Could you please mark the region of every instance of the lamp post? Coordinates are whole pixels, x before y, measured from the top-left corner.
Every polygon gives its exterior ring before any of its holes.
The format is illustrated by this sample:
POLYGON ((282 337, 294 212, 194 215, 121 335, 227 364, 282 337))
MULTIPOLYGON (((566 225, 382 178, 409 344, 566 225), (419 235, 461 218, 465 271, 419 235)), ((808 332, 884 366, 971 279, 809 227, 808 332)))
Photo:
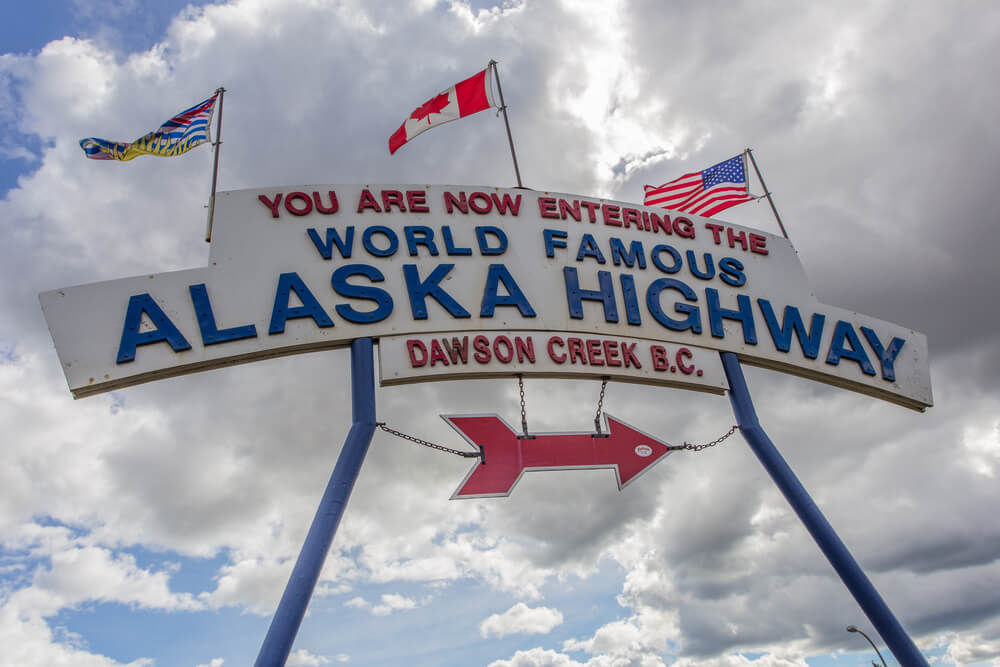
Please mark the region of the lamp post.
POLYGON ((858 633, 862 635, 868 642, 876 652, 878 656, 882 663, 883 667, 887 667, 883 657, 876 646, 872 641, 868 635, 853 625, 849 625, 846 629, 847 632, 852 633, 858 633))

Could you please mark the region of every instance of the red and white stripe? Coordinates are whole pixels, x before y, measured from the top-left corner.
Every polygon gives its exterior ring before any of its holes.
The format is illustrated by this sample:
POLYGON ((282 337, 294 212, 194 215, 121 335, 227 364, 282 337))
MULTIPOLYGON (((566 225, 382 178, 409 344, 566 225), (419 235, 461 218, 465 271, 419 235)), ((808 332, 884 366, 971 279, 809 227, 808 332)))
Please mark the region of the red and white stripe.
POLYGON ((701 171, 687 174, 658 187, 644 185, 645 191, 644 205, 680 210, 678 207, 693 195, 703 191, 701 171))
MULTIPOLYGON (((732 206, 757 199, 749 193, 748 182, 720 182, 707 188, 704 186, 706 174, 711 174, 714 169, 731 161, 730 160, 703 171, 689 173, 660 186, 645 186, 644 206, 653 206, 706 217, 710 217, 732 206)), ((745 174, 745 170, 741 170, 740 174, 745 174)))

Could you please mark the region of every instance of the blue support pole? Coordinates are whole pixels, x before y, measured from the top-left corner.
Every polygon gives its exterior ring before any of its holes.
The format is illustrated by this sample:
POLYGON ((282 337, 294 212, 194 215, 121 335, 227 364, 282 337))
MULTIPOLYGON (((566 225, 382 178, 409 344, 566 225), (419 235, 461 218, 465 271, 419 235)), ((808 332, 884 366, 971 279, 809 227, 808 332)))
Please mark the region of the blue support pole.
POLYGON ((740 364, 735 354, 723 351, 721 358, 730 389, 730 399, 741 433, 842 580, 901 665, 905 667, 927 667, 928 663, 865 574, 765 432, 759 423, 740 364))
POLYGON ((351 346, 351 362, 353 423, 274 616, 255 663, 255 667, 284 667, 295 638, 370 444, 376 425, 374 383, 373 342, 369 337, 354 340, 351 346))

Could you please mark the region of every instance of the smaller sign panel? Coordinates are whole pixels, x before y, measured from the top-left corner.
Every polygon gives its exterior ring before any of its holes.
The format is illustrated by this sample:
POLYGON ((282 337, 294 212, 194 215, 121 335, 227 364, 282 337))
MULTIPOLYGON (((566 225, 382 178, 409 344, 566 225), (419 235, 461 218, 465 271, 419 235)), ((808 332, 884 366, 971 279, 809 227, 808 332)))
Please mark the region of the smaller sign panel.
POLYGON ((452 379, 507 377, 518 374, 537 377, 609 378, 613 380, 653 384, 722 394, 728 389, 719 354, 714 351, 689 345, 605 335, 532 331, 471 331, 382 337, 379 341, 380 378, 381 385, 389 385, 452 379))

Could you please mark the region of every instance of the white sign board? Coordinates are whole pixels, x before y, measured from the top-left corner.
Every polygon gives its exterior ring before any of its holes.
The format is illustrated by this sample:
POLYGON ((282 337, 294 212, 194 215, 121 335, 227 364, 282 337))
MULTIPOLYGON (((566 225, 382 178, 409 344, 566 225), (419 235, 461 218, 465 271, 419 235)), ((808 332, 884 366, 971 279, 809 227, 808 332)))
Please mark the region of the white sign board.
MULTIPOLYGON (((286 354, 345 346, 360 336, 386 340, 384 355, 396 355, 384 383, 512 373, 508 363, 491 371, 471 358, 467 364, 413 363, 406 340, 452 339, 483 334, 495 345, 498 334, 531 336, 539 352, 555 336, 583 341, 587 374, 719 391, 717 371, 706 350, 735 352, 743 362, 815 379, 917 409, 932 405, 926 338, 910 329, 817 302, 792 246, 781 237, 719 221, 620 202, 529 190, 468 186, 380 185, 309 185, 218 193, 209 266, 59 289, 39 295, 71 392, 80 397, 167 377, 286 354), (653 370, 652 345, 676 354, 681 346, 696 353, 709 377, 653 370), (622 341, 644 351, 641 370, 590 363, 598 347, 603 361, 613 347, 621 354, 622 341), (619 342, 605 350, 606 338, 619 342)), ((562 376, 570 364, 559 365, 546 351, 538 364, 521 364, 517 373, 562 376)))
POLYGON ((412 382, 480 377, 509 377, 517 374, 556 378, 605 378, 618 381, 653 384, 722 394, 728 388, 719 354, 712 350, 620 337, 524 331, 472 332, 443 335, 425 334, 385 337, 379 340, 380 383, 387 386, 412 382))

